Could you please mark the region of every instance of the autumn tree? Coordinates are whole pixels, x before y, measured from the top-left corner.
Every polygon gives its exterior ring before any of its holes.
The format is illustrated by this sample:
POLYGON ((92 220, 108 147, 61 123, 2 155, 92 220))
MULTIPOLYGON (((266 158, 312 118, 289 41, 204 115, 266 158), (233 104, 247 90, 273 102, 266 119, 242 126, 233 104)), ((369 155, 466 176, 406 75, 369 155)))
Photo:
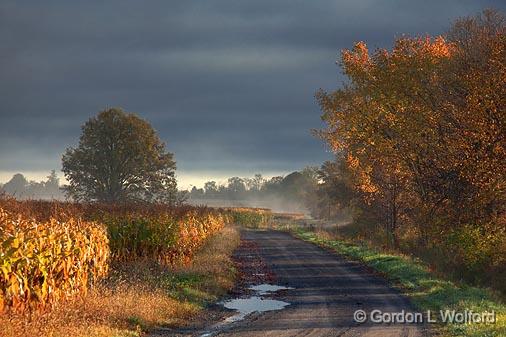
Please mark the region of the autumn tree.
POLYGON ((356 43, 353 49, 343 51, 340 64, 349 81, 343 88, 330 93, 319 91, 317 96, 327 127, 319 133, 334 151, 342 157, 350 173, 349 182, 370 213, 374 212, 397 247, 400 226, 415 226, 424 244, 444 237, 439 234, 460 230, 468 226, 482 229, 493 224, 495 231, 502 231, 505 206, 505 146, 506 46, 504 16, 496 11, 486 11, 478 16, 458 20, 446 36, 403 37, 396 40, 391 51, 379 49, 371 53, 363 42, 356 43))
POLYGON ((111 108, 101 112, 96 116, 89 119, 82 127, 82 133, 77 147, 67 149, 62 158, 63 171, 69 184, 66 188, 67 194, 75 200, 112 202, 123 201, 142 201, 175 202, 176 196, 175 163, 173 159, 173 154, 166 151, 165 146, 149 123, 134 114, 125 112, 118 108, 111 108))

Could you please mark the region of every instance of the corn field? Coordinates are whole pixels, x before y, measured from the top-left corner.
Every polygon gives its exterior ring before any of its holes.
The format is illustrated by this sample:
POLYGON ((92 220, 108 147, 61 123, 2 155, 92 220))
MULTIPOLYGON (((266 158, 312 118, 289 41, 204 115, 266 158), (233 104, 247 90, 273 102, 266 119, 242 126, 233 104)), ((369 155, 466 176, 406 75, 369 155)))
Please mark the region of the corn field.
POLYGON ((214 234, 231 222, 242 224, 246 222, 258 226, 269 219, 270 212, 244 209, 217 209, 185 206, 174 208, 161 205, 117 205, 32 201, 18 201, 11 199, 0 199, 0 312, 13 311, 18 312, 47 310, 60 301, 79 295, 85 295, 90 286, 107 276, 110 262, 120 263, 140 259, 147 259, 169 266, 191 262, 192 257, 210 235, 214 234))
POLYGON ((209 209, 196 209, 177 214, 164 213, 152 215, 142 215, 133 213, 110 215, 104 216, 102 220, 107 226, 109 232, 111 252, 115 260, 124 261, 139 258, 149 258, 165 264, 188 263, 197 249, 202 245, 206 238, 223 228, 230 219, 228 215, 209 209))
POLYGON ((110 251, 106 229, 97 223, 73 219, 64 222, 53 219, 41 222, 25 218, 18 214, 11 214, 0 207, 0 236, 1 240, 0 257, 1 276, 0 281, 0 307, 2 311, 8 308, 20 312, 33 309, 40 310, 44 309, 58 301, 74 295, 86 293, 89 285, 107 274, 110 251))

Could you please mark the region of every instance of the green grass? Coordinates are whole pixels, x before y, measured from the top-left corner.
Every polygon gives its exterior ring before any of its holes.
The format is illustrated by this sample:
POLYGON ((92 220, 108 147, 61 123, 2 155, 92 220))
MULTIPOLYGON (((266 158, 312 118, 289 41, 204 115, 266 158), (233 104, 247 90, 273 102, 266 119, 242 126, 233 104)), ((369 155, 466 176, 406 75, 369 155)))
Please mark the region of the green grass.
POLYGON ((427 266, 420 261, 406 256, 383 253, 366 246, 346 242, 341 240, 329 239, 320 236, 316 233, 301 229, 292 230, 299 238, 334 250, 338 253, 359 261, 381 273, 406 295, 411 299, 413 304, 420 310, 424 312, 428 310, 439 313, 440 310, 454 310, 458 312, 469 311, 481 313, 495 311, 496 315, 496 324, 449 324, 438 327, 444 336, 489 337, 506 337, 506 305, 495 299, 494 295, 486 289, 478 288, 465 285, 458 285, 450 281, 441 279, 432 274, 427 266))
POLYGON ((152 282, 166 289, 170 296, 180 301, 186 301, 200 308, 204 306, 208 303, 213 301, 217 298, 206 292, 201 290, 202 286, 207 282, 211 281, 211 276, 195 273, 187 273, 184 272, 180 273, 166 273, 152 282))

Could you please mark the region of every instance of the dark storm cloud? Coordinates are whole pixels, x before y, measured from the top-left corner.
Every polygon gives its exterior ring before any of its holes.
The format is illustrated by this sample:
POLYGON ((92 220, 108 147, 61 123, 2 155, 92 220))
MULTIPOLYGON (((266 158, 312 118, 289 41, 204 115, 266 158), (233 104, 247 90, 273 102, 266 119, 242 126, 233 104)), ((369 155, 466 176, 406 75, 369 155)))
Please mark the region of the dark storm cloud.
POLYGON ((309 1, 305 0, 207 1, 41 1, 3 1, 0 5, 0 154, 0 171, 47 170, 60 167, 59 158, 65 147, 76 143, 82 123, 99 110, 109 106, 120 106, 149 120, 175 153, 179 168, 185 172, 200 171, 290 171, 309 164, 317 164, 329 157, 320 142, 311 136, 309 130, 320 126, 318 107, 314 104, 313 93, 320 87, 331 89, 340 84, 339 70, 334 63, 342 48, 351 47, 354 41, 363 40, 373 47, 389 47, 394 36, 405 34, 441 34, 456 17, 473 14, 485 7, 506 8, 500 1, 309 1))

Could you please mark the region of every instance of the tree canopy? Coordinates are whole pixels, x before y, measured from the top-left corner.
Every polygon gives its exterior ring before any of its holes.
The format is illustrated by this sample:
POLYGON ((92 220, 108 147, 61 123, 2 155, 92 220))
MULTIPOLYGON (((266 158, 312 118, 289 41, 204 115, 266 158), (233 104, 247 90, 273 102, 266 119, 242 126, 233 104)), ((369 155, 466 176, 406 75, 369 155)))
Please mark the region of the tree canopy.
POLYGON ((445 248, 458 259, 464 260, 471 278, 493 264, 505 264, 506 203, 506 19, 499 11, 487 10, 478 15, 457 20, 446 35, 439 36, 401 37, 396 40, 392 50, 380 49, 370 52, 364 42, 357 42, 351 50, 343 50, 340 64, 349 81, 345 86, 332 92, 317 92, 317 99, 323 112, 322 118, 327 126, 319 133, 338 157, 339 163, 325 165, 322 178, 327 196, 335 200, 335 205, 353 205, 358 223, 381 224, 389 243, 397 247, 402 244, 402 239, 414 236, 427 247, 434 244, 445 248), (328 182, 347 193, 333 193, 328 182))
POLYGON ((77 147, 67 149, 62 158, 62 169, 69 184, 65 187, 67 194, 75 200, 112 202, 123 201, 138 201, 175 202, 177 191, 175 176, 175 162, 173 158, 173 154, 166 151, 165 144, 161 141, 156 132, 148 122, 131 113, 127 113, 119 108, 111 108, 101 112, 96 116, 89 119, 82 127, 82 133, 77 147))

